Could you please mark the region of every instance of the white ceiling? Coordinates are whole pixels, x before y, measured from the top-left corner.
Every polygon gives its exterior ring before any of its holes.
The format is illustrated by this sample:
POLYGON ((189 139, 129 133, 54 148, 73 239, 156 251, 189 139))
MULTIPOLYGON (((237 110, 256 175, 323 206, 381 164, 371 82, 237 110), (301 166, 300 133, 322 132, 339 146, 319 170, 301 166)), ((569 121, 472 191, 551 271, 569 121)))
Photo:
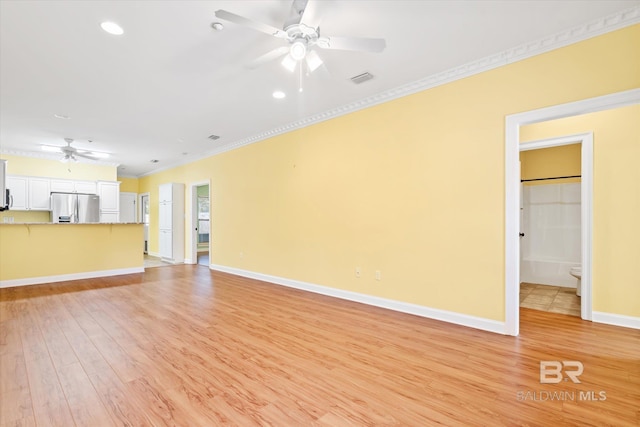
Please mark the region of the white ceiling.
POLYGON ((310 20, 320 25, 322 35, 386 38, 387 47, 381 54, 318 49, 327 67, 302 78, 303 92, 298 93, 299 75, 289 73, 276 60, 252 71, 245 66, 252 60, 285 42, 265 34, 215 18, 214 12, 220 8, 280 28, 290 12, 291 1, 266 0, 248 1, 57 1, 1 0, 0 5, 0 149, 4 152, 41 153, 41 144, 63 145, 65 136, 74 139, 78 148, 111 153, 110 161, 120 164, 119 175, 138 176, 230 147, 237 142, 444 71, 606 16, 640 4, 640 0, 530 1, 309 0, 310 20), (126 30, 123 36, 108 35, 99 26, 105 19, 119 23, 126 30), (367 71, 376 77, 358 86, 349 78, 367 71), (280 101, 271 96, 277 88, 289 95, 280 101), (214 22, 223 22, 225 29, 217 32, 209 26, 214 22), (216 142, 206 138, 213 133, 222 137, 216 142), (68 120, 55 118, 54 114, 69 116, 68 120))

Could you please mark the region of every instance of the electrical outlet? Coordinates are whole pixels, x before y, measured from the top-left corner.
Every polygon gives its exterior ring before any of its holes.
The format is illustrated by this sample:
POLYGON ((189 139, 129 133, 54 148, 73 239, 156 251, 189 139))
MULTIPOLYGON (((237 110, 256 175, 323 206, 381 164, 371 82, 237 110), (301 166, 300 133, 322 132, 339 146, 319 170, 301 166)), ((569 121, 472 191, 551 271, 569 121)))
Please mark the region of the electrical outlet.
POLYGON ((356 278, 360 278, 361 276, 361 272, 360 267, 356 267, 355 270, 355 276, 356 278))
POLYGON ((244 257, 244 252, 241 251, 239 255, 240 259, 243 259, 244 257))
POLYGON ((14 217, 4 217, 3 220, 4 223, 14 223, 14 217))
POLYGON ((375 280, 380 281, 381 279, 381 272, 380 270, 376 270, 375 273, 375 280))

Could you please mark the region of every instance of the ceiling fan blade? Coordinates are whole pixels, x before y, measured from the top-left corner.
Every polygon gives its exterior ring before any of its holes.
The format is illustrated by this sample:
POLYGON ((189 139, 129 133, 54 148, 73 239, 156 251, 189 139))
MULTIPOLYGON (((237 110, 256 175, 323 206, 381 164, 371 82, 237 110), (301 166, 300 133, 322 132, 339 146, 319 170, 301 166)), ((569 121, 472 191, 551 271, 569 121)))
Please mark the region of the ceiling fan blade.
POLYGON ((290 48, 289 46, 283 46, 272 50, 266 53, 255 59, 246 65, 246 68, 251 69, 255 69, 266 63, 276 59, 281 56, 289 52, 290 48))
POLYGON ((296 25, 301 23, 304 17, 307 6, 308 0, 293 0, 293 1, 289 17, 288 18, 284 25, 285 29, 292 25, 296 25))
POLYGON ((225 10, 215 10, 215 16, 221 19, 235 23, 241 25, 247 26, 261 32, 277 37, 286 39, 287 33, 270 25, 258 22, 252 20, 233 13, 229 12, 225 10))
POLYGON ((95 157, 91 155, 91 152, 81 152, 77 151, 72 155, 96 161, 101 160, 97 157, 95 157))
POLYGON ((322 37, 318 39, 317 44, 320 48, 327 49, 348 50, 352 51, 375 52, 381 52, 385 49, 386 45, 385 39, 377 38, 342 37, 322 37))

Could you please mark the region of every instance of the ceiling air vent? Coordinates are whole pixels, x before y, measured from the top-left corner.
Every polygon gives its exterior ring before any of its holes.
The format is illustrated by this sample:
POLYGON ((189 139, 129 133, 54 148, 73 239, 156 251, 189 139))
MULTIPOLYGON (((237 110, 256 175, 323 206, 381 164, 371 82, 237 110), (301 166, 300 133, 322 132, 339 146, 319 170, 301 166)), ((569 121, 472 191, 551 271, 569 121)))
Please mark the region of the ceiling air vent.
POLYGON ((208 140, 209 139, 214 141, 219 139, 220 137, 220 136, 212 134, 213 135, 208 136, 208 140))
POLYGON ((360 84, 373 78, 374 76, 368 72, 366 72, 355 76, 350 79, 353 83, 358 84, 360 84))

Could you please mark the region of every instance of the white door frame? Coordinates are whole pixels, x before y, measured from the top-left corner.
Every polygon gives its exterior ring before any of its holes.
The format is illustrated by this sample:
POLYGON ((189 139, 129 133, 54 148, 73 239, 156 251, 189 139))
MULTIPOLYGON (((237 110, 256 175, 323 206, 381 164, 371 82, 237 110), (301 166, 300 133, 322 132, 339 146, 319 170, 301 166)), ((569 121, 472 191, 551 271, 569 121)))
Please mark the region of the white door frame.
POLYGON ((519 153, 520 149, 519 132, 520 126, 535 123, 622 107, 640 103, 640 89, 630 90, 569 103, 506 116, 505 127, 505 334, 516 336, 519 334, 519 285, 520 269, 519 256, 520 252, 519 235, 520 225, 519 210, 520 206, 519 193, 520 180, 519 169, 519 153))
MULTIPOLYGON (((148 197, 150 203, 150 192, 146 192, 144 193, 138 193, 138 207, 137 212, 138 218, 138 222, 143 223, 143 197, 148 197)), ((147 242, 149 242, 149 231, 148 229, 149 225, 146 225, 147 229, 145 232, 145 237, 147 238, 147 242)), ((150 254, 148 250, 148 246, 146 252, 150 254)))
MULTIPOLYGON (((189 184, 190 190, 188 194, 187 206, 191 208, 191 213, 188 217, 188 230, 191 230, 186 234, 187 238, 187 250, 185 263, 192 264, 197 264, 198 260, 197 252, 198 236, 197 228, 198 220, 197 197, 197 187, 205 185, 209 185, 209 199, 211 202, 211 189, 210 180, 205 180, 203 181, 193 182, 189 184)), ((211 235, 210 233, 209 246, 209 252, 211 255, 211 235)))
POLYGON ((581 318, 585 320, 592 320, 592 288, 591 284, 592 270, 592 236, 593 226, 592 222, 593 214, 593 132, 562 136, 541 140, 520 143, 520 151, 526 151, 572 144, 581 143, 581 266, 582 270, 581 287, 581 318))

